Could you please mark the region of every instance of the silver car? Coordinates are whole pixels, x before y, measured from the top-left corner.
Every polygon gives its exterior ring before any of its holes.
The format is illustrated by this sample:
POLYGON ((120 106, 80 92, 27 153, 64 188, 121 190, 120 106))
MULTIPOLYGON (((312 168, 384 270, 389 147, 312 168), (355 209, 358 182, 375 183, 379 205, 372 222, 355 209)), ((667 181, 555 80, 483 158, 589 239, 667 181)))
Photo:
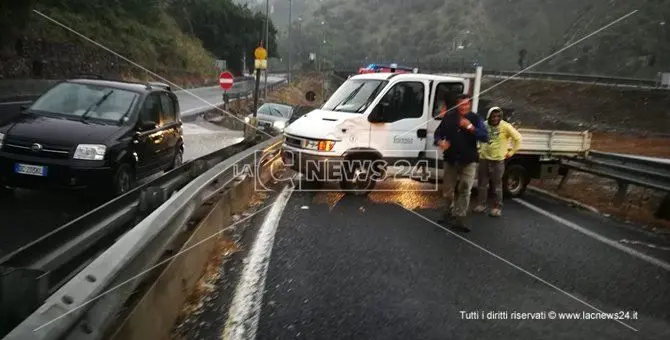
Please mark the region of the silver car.
MULTIPOLYGON (((279 134, 283 132, 284 128, 308 111, 312 108, 297 106, 293 106, 275 103, 266 103, 258 108, 257 113, 258 128, 272 134, 279 134)), ((245 118, 245 122, 249 123, 252 116, 250 115, 245 118)))

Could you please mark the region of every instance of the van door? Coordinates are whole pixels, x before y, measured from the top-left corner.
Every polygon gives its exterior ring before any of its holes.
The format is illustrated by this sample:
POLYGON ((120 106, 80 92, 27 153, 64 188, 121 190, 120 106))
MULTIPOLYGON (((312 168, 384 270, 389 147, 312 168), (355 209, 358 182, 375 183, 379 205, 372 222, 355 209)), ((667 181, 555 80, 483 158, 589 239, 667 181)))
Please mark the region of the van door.
POLYGON ((431 94, 430 102, 431 112, 431 118, 428 119, 427 128, 427 135, 425 147, 426 151, 425 155, 430 164, 435 164, 439 169, 442 165, 443 157, 443 151, 434 145, 434 135, 437 128, 441 122, 444 115, 447 114, 455 113, 457 102, 456 97, 461 94, 467 92, 467 85, 463 82, 435 82, 431 94))
POLYGON ((424 150, 426 143, 426 121, 428 113, 428 93, 429 87, 427 81, 403 81, 395 84, 385 93, 373 111, 381 109, 381 122, 371 123, 370 132, 370 147, 379 151, 390 161, 401 159, 413 161, 417 159, 424 150))

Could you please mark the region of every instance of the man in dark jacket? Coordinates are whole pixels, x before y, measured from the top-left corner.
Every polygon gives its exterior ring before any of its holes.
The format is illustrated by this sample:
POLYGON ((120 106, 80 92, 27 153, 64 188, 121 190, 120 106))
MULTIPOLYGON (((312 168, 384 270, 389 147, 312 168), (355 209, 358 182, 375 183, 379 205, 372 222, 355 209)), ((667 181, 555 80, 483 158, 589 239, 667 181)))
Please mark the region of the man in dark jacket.
POLYGON ((466 95, 459 95, 457 104, 456 112, 448 112, 434 133, 435 145, 439 146, 444 152, 444 167, 443 186, 446 202, 444 217, 444 222, 452 225, 456 228, 466 231, 470 230, 468 222, 465 218, 468 212, 471 190, 475 177, 479 158, 478 154, 477 141, 488 143, 488 133, 483 119, 471 111, 471 99, 466 95), (458 196, 454 199, 456 183, 458 183, 458 196))

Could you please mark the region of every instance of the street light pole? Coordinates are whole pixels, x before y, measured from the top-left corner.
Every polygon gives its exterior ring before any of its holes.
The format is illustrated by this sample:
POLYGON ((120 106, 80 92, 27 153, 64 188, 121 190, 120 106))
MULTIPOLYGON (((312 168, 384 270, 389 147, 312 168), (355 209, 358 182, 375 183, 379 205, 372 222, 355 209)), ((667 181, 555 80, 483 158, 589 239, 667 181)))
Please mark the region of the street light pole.
POLYGON ((289 0, 289 18, 288 39, 288 43, 289 47, 288 54, 288 82, 290 85, 291 79, 291 70, 292 72, 291 56, 293 51, 292 48, 292 42, 291 38, 292 26, 292 0, 289 0))
MULTIPOLYGON (((266 11, 265 32, 265 47, 268 52, 268 58, 269 56, 269 48, 270 44, 269 39, 269 0, 266 0, 266 11)), ((267 99, 267 93, 268 73, 268 69, 266 69, 265 72, 264 99, 267 99)))

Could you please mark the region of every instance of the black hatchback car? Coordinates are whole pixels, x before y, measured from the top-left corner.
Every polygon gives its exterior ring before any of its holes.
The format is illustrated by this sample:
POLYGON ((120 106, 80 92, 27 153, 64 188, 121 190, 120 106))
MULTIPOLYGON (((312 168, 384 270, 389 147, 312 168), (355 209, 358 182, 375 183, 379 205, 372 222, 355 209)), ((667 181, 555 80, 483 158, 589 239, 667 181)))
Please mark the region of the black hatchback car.
POLYGON ((177 167, 182 163, 183 153, 182 124, 179 115, 179 102, 168 85, 157 83, 135 83, 95 79, 74 79, 58 83, 40 97, 29 107, 23 109, 21 114, 0 126, 0 188, 17 187, 38 189, 45 188, 95 188, 116 195, 124 193, 131 189, 136 179, 177 167))

